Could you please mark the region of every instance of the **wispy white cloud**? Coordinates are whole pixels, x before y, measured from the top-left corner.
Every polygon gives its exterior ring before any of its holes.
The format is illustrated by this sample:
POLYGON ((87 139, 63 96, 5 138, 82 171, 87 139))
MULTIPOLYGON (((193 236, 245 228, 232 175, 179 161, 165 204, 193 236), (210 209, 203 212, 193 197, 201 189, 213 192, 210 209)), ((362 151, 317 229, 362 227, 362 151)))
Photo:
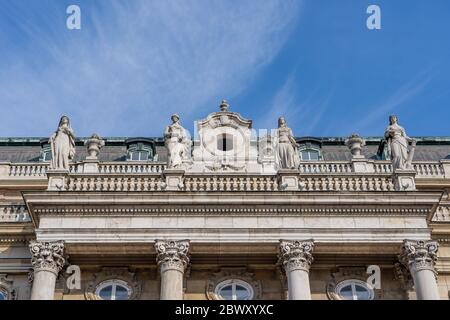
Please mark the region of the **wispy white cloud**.
POLYGON ((0 135, 46 135, 54 128, 60 115, 67 112, 72 118, 73 125, 79 134, 86 135, 95 131, 103 135, 159 135, 172 112, 179 112, 186 123, 210 111, 205 106, 214 106, 221 97, 231 97, 247 86, 260 69, 274 58, 288 37, 291 25, 297 16, 300 1, 275 0, 257 1, 155 1, 135 0, 99 2, 91 6, 82 6, 82 31, 69 31, 64 29, 65 24, 61 23, 56 30, 54 22, 40 23, 55 18, 61 20, 58 10, 48 2, 40 14, 49 13, 48 18, 37 21, 25 18, 17 13, 14 20, 28 42, 33 54, 17 50, 2 61, 8 61, 8 65, 2 65, 0 76, 0 105, 2 110, 8 110, 0 119, 0 135))
POLYGON ((415 77, 408 81, 389 96, 381 104, 364 108, 369 111, 366 116, 354 125, 355 129, 361 132, 368 131, 368 128, 376 126, 382 117, 386 117, 393 112, 397 112, 402 108, 407 107, 406 103, 418 95, 423 92, 432 79, 432 75, 430 68, 425 71, 420 73, 415 77))
POLYGON ((281 116, 285 117, 287 122, 290 127, 295 127, 301 129, 293 133, 297 136, 307 136, 314 132, 322 117, 329 106, 330 101, 334 93, 335 87, 333 86, 327 89, 326 94, 321 93, 321 88, 317 87, 313 90, 308 92, 297 89, 303 87, 298 82, 297 71, 293 70, 288 76, 284 82, 273 96, 268 111, 261 115, 257 122, 261 127, 271 129, 276 128, 277 124, 277 119, 281 116))

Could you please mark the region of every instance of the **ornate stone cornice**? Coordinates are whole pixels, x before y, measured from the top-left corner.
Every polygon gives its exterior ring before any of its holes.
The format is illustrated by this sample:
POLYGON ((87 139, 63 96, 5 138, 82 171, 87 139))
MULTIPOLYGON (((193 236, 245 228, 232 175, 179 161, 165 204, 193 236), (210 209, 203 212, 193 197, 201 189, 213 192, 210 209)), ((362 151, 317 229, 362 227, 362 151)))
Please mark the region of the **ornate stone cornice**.
POLYGON ((48 242, 30 241, 29 247, 32 257, 31 263, 34 269, 34 272, 43 271, 49 271, 54 273, 57 275, 65 265, 64 250, 64 241, 48 242))
POLYGON ((162 273, 167 270, 174 269, 184 273, 189 263, 189 240, 172 241, 170 240, 167 241, 163 240, 155 240, 155 247, 157 254, 157 263, 162 273))
POLYGON ((269 207, 242 206, 238 207, 217 205, 210 207, 203 206, 199 207, 186 205, 182 206, 164 207, 160 206, 150 207, 121 207, 114 205, 95 206, 91 207, 85 205, 81 207, 62 207, 56 206, 52 208, 35 208, 34 213, 40 215, 49 215, 88 216, 93 215, 97 216, 108 215, 140 215, 144 216, 148 215, 155 216, 180 215, 215 215, 231 216, 235 215, 242 216, 266 215, 271 216, 275 214, 298 216, 299 214, 306 215, 344 215, 367 216, 425 216, 429 213, 430 207, 418 206, 387 206, 383 207, 363 206, 340 207, 332 206, 284 206, 280 205, 269 207))
POLYGON ((407 266, 412 273, 421 270, 430 270, 436 272, 434 267, 437 260, 437 253, 439 245, 437 241, 426 241, 404 240, 401 250, 401 254, 399 256, 399 260, 403 265, 407 266))
POLYGON ((279 249, 279 263, 284 269, 286 273, 288 273, 294 270, 303 270, 309 272, 310 267, 313 261, 312 252, 314 247, 314 243, 312 239, 310 240, 300 241, 296 241, 280 240, 279 249))

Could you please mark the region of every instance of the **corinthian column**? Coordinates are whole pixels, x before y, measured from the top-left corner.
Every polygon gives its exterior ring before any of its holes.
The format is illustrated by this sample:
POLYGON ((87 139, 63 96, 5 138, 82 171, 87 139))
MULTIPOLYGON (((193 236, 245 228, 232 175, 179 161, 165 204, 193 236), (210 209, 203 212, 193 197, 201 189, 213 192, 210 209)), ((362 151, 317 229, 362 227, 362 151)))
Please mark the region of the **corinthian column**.
POLYGON ((419 300, 440 300, 436 279, 437 272, 435 270, 435 263, 437 259, 438 243, 435 241, 420 241, 404 240, 399 258, 400 262, 406 266, 409 270, 413 279, 417 298, 419 300))
POLYGON ((279 263, 286 274, 288 285, 288 300, 311 300, 311 296, 309 280, 309 271, 311 264, 313 261, 312 253, 314 246, 313 240, 299 241, 294 241, 280 240, 279 251, 279 263))
POLYGON ((183 300, 183 276, 189 262, 189 240, 173 241, 156 240, 155 247, 157 254, 157 262, 161 277, 161 283, 160 300, 183 300))
POLYGON ((31 296, 31 300, 53 300, 54 298, 55 285, 58 274, 65 264, 64 253, 64 245, 63 241, 51 242, 30 241, 29 247, 32 258, 31 262, 34 270, 34 276, 31 296))

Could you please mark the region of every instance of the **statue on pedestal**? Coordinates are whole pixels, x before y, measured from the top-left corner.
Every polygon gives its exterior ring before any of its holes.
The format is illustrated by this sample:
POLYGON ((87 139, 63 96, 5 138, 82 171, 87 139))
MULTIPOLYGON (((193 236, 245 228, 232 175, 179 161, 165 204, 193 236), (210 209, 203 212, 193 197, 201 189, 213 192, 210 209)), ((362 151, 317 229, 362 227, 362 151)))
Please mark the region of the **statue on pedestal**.
POLYGON ((178 168, 182 165, 183 161, 190 158, 191 141, 188 137, 185 129, 181 125, 179 116, 175 114, 171 116, 172 124, 166 127, 164 134, 165 144, 168 150, 168 168, 178 168))
POLYGON ((406 135, 405 129, 398 124, 398 117, 392 114, 389 118, 390 124, 385 131, 385 138, 387 143, 388 151, 393 167, 394 171, 398 169, 402 170, 407 169, 412 169, 412 162, 415 148, 416 144, 416 140, 411 138, 406 135), (412 149, 408 150, 408 146, 411 141, 411 148, 412 149))
POLYGON ((277 137, 278 139, 278 157, 280 168, 285 169, 297 169, 300 163, 300 160, 298 152, 298 146, 295 140, 291 128, 287 127, 285 119, 281 116, 278 121, 277 137))
POLYGON ((49 141, 51 146, 52 156, 50 168, 54 170, 69 170, 69 160, 73 159, 75 155, 75 138, 74 133, 70 125, 70 119, 66 116, 62 116, 59 123, 58 127, 54 134, 50 137, 49 141))

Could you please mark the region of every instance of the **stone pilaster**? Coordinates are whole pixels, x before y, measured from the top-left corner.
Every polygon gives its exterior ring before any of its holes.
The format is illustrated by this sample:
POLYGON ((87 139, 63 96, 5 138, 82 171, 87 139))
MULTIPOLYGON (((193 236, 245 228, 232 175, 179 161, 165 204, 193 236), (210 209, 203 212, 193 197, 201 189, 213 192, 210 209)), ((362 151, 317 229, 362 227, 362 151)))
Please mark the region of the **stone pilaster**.
POLYGON ((396 191, 415 191, 416 189, 415 181, 416 171, 413 169, 398 169, 394 171, 393 178, 394 186, 396 191))
POLYGON ((399 261, 408 268, 412 276, 417 297, 420 300, 440 300, 436 279, 437 273, 435 269, 435 265, 437 258, 438 245, 437 241, 424 241, 404 240, 399 257, 399 261))
POLYGON ((299 190, 299 171, 296 169, 279 169, 277 173, 278 174, 278 178, 280 190, 287 191, 295 191, 299 190))
POLYGON ((31 295, 31 300, 54 300, 54 295, 56 280, 59 273, 65 265, 64 250, 64 241, 50 242, 31 241, 29 247, 32 258, 31 263, 34 269, 33 278, 33 283, 31 295))
POLYGON ((185 271, 189 263, 189 241, 187 240, 174 241, 156 240, 155 245, 157 256, 157 262, 161 277, 161 287, 160 300, 183 300, 183 279, 185 271))
POLYGON ((288 300, 310 300, 311 296, 309 280, 309 270, 313 260, 312 252, 314 247, 314 240, 296 241, 280 240, 279 251, 279 263, 282 267, 286 275, 288 283, 288 300))

